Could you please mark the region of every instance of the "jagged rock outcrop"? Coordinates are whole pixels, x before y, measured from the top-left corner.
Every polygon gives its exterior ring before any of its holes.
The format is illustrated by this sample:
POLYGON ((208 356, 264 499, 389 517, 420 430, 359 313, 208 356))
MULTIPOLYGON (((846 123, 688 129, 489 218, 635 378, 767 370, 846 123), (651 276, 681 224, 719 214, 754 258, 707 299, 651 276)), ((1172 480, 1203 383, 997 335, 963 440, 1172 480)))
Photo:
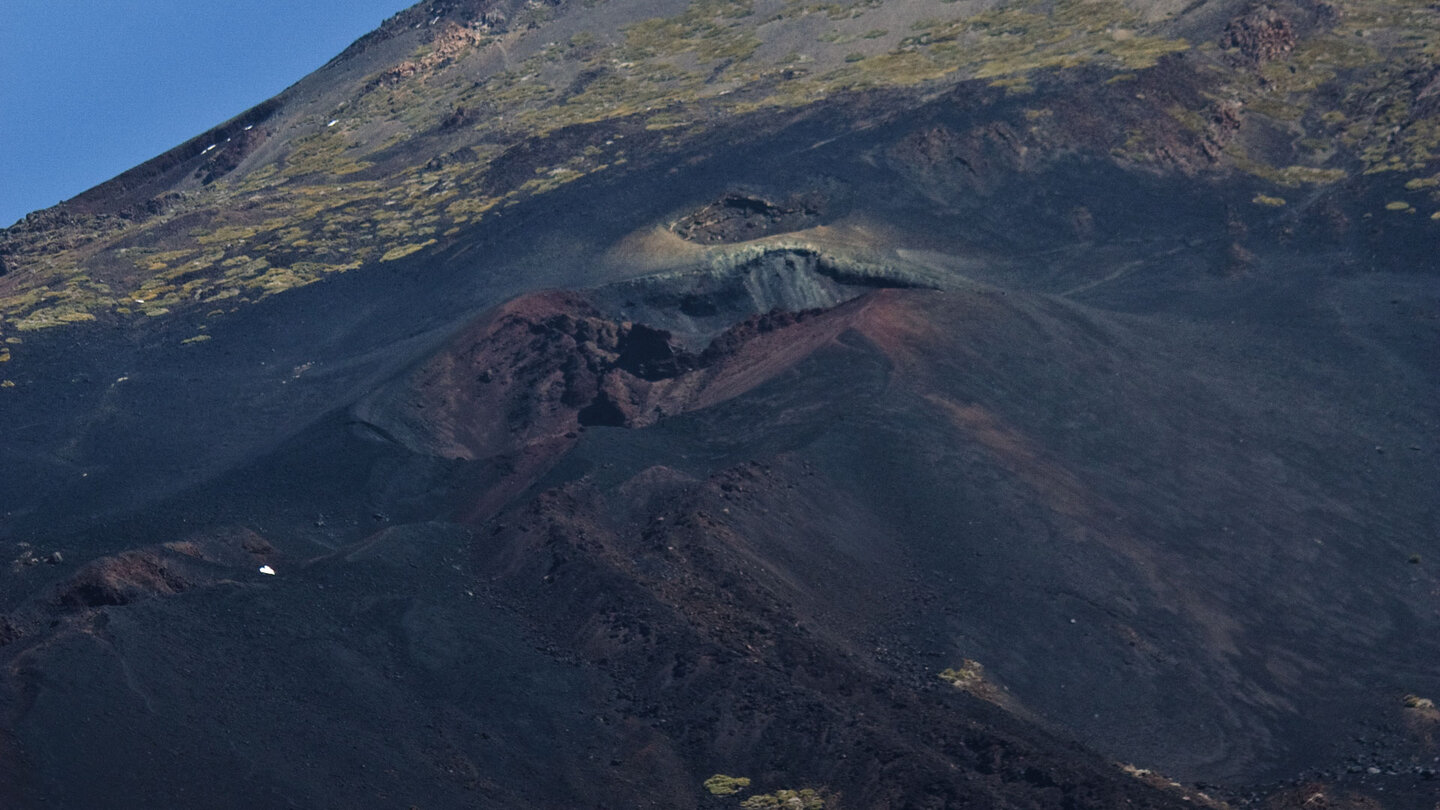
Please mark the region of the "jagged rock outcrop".
POLYGON ((1261 6, 1227 23, 1220 40, 1220 47, 1235 53, 1239 59, 1254 67, 1259 67, 1269 62, 1286 57, 1295 47, 1297 40, 1295 31, 1289 19, 1272 7, 1261 6))

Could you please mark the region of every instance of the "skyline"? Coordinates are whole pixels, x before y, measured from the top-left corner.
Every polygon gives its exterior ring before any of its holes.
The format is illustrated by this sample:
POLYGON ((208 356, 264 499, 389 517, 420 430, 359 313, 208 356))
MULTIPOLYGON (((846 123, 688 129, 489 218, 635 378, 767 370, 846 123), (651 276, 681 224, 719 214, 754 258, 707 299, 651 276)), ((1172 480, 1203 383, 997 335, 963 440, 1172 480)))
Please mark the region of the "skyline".
POLYGON ((273 0, 233 5, 192 4, 173 0, 80 0, 57 15, 56 4, 30 0, 12 0, 0 15, 0 127, 0 227, 8 227, 29 213, 51 207, 152 158, 285 90, 410 3, 405 0, 320 0, 298 6, 273 0))

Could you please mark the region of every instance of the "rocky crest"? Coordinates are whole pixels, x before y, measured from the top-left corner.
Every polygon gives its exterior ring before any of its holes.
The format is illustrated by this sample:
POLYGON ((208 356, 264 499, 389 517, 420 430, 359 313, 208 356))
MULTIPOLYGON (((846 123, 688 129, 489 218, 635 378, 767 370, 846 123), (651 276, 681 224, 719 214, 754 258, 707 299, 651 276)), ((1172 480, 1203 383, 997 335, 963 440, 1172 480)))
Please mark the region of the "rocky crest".
POLYGON ((1233 50, 1242 61, 1257 68, 1269 62, 1286 57, 1294 50, 1297 40, 1296 34, 1289 20, 1272 7, 1261 6, 1243 16, 1228 22, 1220 40, 1220 46, 1227 50, 1233 50))

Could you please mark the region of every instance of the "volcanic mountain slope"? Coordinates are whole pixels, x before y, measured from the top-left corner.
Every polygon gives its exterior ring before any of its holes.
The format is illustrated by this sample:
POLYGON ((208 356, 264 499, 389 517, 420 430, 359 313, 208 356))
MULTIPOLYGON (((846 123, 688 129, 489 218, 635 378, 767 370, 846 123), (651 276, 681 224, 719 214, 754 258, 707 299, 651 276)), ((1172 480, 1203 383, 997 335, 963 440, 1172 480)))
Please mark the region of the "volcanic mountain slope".
POLYGON ((406 11, 277 99, 3 234, 0 315, 0 537, 14 561, 0 577, 0 798, 7 807, 300 806, 1004 808, 1213 806, 1434 808, 1440 631, 1435 446, 1440 290, 1436 277, 1436 11, 1420 3, 691 3, 430 3, 406 11))

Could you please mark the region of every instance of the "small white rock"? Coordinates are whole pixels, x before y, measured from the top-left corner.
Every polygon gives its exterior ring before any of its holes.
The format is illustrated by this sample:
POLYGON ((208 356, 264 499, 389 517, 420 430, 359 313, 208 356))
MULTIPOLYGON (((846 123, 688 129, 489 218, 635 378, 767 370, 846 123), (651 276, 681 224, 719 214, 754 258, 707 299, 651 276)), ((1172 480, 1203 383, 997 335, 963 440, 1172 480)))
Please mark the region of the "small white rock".
POLYGON ((258 569, 261 574, 272 576, 276 576, 276 571, 272 567, 268 565, 263 565, 258 569))

